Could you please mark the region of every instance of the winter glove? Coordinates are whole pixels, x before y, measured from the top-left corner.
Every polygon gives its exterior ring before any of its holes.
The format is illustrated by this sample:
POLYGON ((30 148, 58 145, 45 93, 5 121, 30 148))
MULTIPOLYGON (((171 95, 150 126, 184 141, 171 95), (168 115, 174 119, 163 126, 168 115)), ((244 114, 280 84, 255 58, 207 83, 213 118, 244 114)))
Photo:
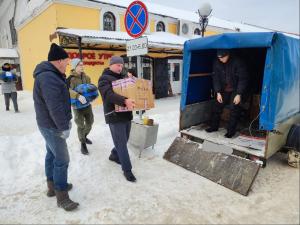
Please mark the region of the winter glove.
POLYGON ((70 129, 62 131, 61 135, 60 136, 61 138, 66 139, 70 136, 70 129))
POLYGON ((86 104, 87 102, 86 98, 84 96, 80 95, 78 96, 78 100, 79 100, 81 104, 86 104))

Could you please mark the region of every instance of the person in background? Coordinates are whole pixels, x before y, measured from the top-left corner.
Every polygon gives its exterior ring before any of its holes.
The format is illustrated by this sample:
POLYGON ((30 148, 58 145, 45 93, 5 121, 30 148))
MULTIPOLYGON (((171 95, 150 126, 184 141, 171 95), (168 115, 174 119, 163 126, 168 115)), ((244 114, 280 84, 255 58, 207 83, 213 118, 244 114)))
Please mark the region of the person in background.
POLYGON ((127 77, 132 78, 134 77, 137 78, 137 75, 134 69, 128 69, 127 76, 127 77))
POLYGON ((127 180, 135 183, 136 179, 132 172, 132 167, 127 147, 127 143, 129 138, 131 126, 131 121, 133 117, 131 111, 127 112, 115 112, 115 105, 125 106, 129 109, 134 109, 134 101, 123 96, 116 94, 113 90, 112 86, 112 82, 123 78, 125 77, 121 74, 124 64, 124 62, 122 58, 118 56, 113 56, 110 61, 110 65, 109 68, 104 70, 102 75, 99 79, 98 84, 98 88, 102 97, 104 110, 105 121, 109 126, 113 140, 114 146, 108 159, 121 165, 124 175, 127 180))
POLYGON ((76 209, 79 204, 71 200, 69 197, 68 191, 72 189, 72 184, 67 183, 68 177, 69 155, 66 140, 70 134, 72 114, 71 112, 70 97, 65 74, 67 65, 69 64, 69 58, 67 52, 61 47, 54 43, 53 43, 48 54, 48 61, 44 61, 37 65, 34 71, 34 82, 33 97, 37 123, 40 131, 46 142, 46 148, 45 169, 48 189, 47 196, 49 197, 56 196, 58 207, 62 207, 64 210, 69 211, 76 209))
POLYGON ((219 49, 217 52, 217 59, 214 63, 213 68, 213 84, 214 90, 217 95, 212 115, 210 127, 206 131, 210 133, 218 130, 222 111, 227 104, 231 105, 230 106, 230 118, 227 127, 227 132, 225 135, 226 138, 231 138, 235 135, 238 122, 240 118, 242 97, 246 90, 248 85, 248 74, 246 66, 242 60, 235 56, 231 54, 229 50, 225 49, 219 49))
POLYGON ((17 113, 19 112, 17 98, 17 92, 16 88, 17 76, 13 71, 12 66, 8 63, 4 63, 2 67, 2 71, 0 71, 0 81, 2 88, 2 94, 4 94, 5 104, 6 108, 6 112, 10 110, 10 99, 12 100, 14 107, 15 112, 17 113))
POLYGON ((68 79, 70 95, 71 99, 77 99, 86 107, 77 109, 74 106, 73 109, 75 119, 74 119, 77 126, 77 131, 79 140, 81 143, 81 153, 85 155, 89 154, 86 144, 92 144, 92 141, 87 138, 87 136, 90 132, 92 128, 94 122, 94 118, 91 104, 86 104, 88 103, 85 97, 79 93, 75 91, 75 88, 82 84, 91 84, 91 80, 89 76, 84 73, 84 66, 82 61, 78 58, 74 58, 71 62, 71 74, 68 79))

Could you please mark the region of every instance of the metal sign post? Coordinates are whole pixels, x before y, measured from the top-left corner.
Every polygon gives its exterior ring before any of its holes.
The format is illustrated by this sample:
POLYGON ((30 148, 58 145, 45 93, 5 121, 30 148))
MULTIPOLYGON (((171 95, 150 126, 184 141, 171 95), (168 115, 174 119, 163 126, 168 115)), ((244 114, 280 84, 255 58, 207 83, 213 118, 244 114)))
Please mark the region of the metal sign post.
MULTIPOLYGON (((126 46, 127 52, 127 56, 137 56, 137 72, 138 78, 143 78, 142 73, 143 69, 142 71, 141 55, 144 55, 148 53, 148 42, 147 37, 138 38, 147 30, 148 24, 148 18, 149 18, 147 9, 144 3, 140 1, 133 1, 129 6, 126 11, 125 18, 125 27, 128 34, 135 39, 127 42, 126 46)), ((139 114, 140 120, 142 120, 142 112, 140 109, 139 114)))
MULTIPOLYGON (((137 55, 137 72, 138 78, 143 78, 142 71, 141 58, 140 54, 138 57, 137 55)), ((142 119, 142 110, 139 110, 139 117, 141 121, 142 119)))
MULTIPOLYGON (((144 55, 148 53, 148 41, 147 37, 139 37, 141 38, 134 39, 130 41, 127 41, 126 46, 127 52, 127 56, 137 56, 137 72, 138 78, 143 78, 143 72, 142 68, 141 55, 144 55)), ((142 112, 140 109, 139 114, 139 116, 142 121, 142 112)))
MULTIPOLYGON (((146 30, 148 25, 148 14, 146 6, 140 1, 134 1, 128 6, 125 16, 125 24, 126 30, 129 35, 135 39, 131 40, 127 42, 127 56, 137 56, 137 72, 138 78, 143 78, 142 74, 143 68, 142 69, 141 55, 144 55, 148 53, 148 42, 147 37, 141 37, 146 30)), ((142 150, 150 146, 154 147, 157 139, 158 128, 158 124, 154 124, 153 126, 146 126, 140 123, 132 122, 131 134, 128 142, 140 149, 139 157, 141 157, 142 150)), ((142 112, 140 109, 139 114, 140 121, 142 119, 142 112)))

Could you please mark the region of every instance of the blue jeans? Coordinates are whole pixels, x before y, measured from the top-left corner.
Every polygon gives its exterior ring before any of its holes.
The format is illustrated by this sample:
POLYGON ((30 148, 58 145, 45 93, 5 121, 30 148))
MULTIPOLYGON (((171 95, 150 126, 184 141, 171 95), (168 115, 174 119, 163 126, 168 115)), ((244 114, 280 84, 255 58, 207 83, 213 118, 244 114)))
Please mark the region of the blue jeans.
POLYGON ((128 140, 129 138, 131 126, 131 121, 127 121, 129 122, 111 123, 109 125, 114 145, 114 147, 112 151, 111 150, 111 154, 117 156, 119 159, 121 163, 122 169, 124 171, 131 171, 132 167, 128 152, 127 145, 128 140))
POLYGON ((46 149, 47 151, 45 161, 45 171, 47 179, 54 182, 54 186, 55 190, 62 191, 67 191, 68 164, 69 166, 69 155, 66 141, 67 140, 61 137, 62 133, 55 129, 51 129, 39 127, 39 129, 46 142, 46 149))

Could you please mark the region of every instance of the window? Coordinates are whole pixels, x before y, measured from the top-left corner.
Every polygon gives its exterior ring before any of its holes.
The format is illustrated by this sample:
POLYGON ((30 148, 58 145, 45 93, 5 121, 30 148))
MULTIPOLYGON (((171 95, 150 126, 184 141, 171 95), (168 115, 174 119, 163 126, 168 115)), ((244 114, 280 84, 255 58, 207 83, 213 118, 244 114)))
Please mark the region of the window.
MULTIPOLYGON (((152 58, 151 58, 147 56, 143 56, 141 57, 142 69, 142 77, 143 79, 152 80, 153 70, 153 63, 152 58)), ((128 57, 125 55, 126 56, 122 56, 124 60, 124 67, 127 72, 129 68, 130 69, 133 70, 136 75, 138 76, 137 71, 137 58, 136 56, 132 57, 128 57)))
POLYGON ((194 31, 194 35, 201 35, 201 32, 199 28, 196 28, 194 31))
POLYGON ((186 35, 187 33, 188 35, 189 29, 189 28, 187 24, 185 22, 182 26, 182 33, 186 35))
POLYGON ((150 80, 152 80, 152 59, 150 57, 144 56, 143 58, 142 56, 142 61, 143 75, 143 79, 150 80))
POLYGON ((165 24, 161 21, 157 23, 156 27, 156 31, 159 32, 165 32, 165 24))
POLYGON ((116 20, 114 14, 110 12, 106 12, 103 17, 104 26, 103 26, 105 31, 116 31, 116 20))
POLYGON ((174 66, 173 77, 173 81, 180 81, 180 64, 179 63, 175 63, 174 66))
POLYGON ((16 45, 17 43, 17 34, 14 24, 14 19, 10 19, 12 20, 9 20, 10 32, 11 33, 12 45, 16 45))

